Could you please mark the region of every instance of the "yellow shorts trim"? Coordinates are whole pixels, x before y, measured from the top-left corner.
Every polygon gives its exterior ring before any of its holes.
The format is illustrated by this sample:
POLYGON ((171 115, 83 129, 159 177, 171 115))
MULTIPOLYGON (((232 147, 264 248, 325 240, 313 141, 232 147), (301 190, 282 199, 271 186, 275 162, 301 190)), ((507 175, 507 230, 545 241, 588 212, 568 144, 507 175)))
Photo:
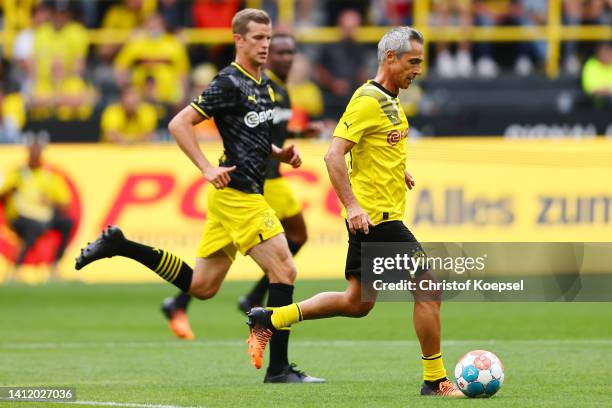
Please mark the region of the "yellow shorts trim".
POLYGON ((298 214, 302 211, 302 205, 296 198, 287 180, 280 176, 279 178, 267 179, 264 184, 264 197, 270 206, 276 213, 277 217, 281 220, 292 217, 298 214))
POLYGON ((233 261, 238 250, 245 256, 250 249, 259 244, 285 231, 274 211, 261 194, 249 194, 228 187, 219 191, 209 184, 208 191, 208 217, 201 236, 196 255, 200 258, 205 258, 221 250, 233 261))

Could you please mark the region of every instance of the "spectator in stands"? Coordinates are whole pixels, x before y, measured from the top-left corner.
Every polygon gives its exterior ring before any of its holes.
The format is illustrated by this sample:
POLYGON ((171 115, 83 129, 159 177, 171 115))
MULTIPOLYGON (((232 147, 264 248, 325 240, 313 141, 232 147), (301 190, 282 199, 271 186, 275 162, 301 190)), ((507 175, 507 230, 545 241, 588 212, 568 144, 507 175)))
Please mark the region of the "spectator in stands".
POLYGON ((361 24, 360 14, 356 10, 348 9, 342 12, 338 19, 338 26, 341 32, 342 38, 339 42, 331 43, 323 46, 316 68, 316 79, 324 91, 326 114, 333 118, 339 118, 352 94, 357 87, 367 79, 366 69, 365 71, 366 52, 365 48, 355 40, 355 33, 361 24))
POLYGON ((370 14, 375 25, 409 26, 413 25, 413 15, 414 0, 373 0, 370 9, 370 14))
POLYGON ((61 235, 61 242, 57 249, 51 271, 51 277, 57 277, 57 264, 64 254, 73 222, 67 215, 67 210, 70 198, 68 186, 60 176, 44 167, 42 163, 42 152, 48 140, 42 137, 27 139, 28 155, 28 164, 8 172, 0 189, 0 201, 3 205, 7 222, 23 242, 15 263, 16 270, 23 264, 28 250, 32 248, 39 237, 49 230, 57 230, 61 235))
POLYGON ((311 27, 315 25, 315 8, 317 2, 314 0, 302 0, 296 3, 296 19, 295 23, 296 27, 311 27))
POLYGON ((323 96, 321 91, 317 85, 312 81, 311 72, 311 64, 304 54, 298 53, 294 57, 293 63, 288 80, 288 90, 294 111, 303 112, 307 115, 306 119, 318 118, 323 114, 323 96))
POLYGON ((20 31, 17 36, 13 44, 13 59, 18 69, 19 73, 18 78, 21 85, 21 90, 27 95, 31 94, 32 85, 34 81, 36 70, 36 65, 34 59, 35 43, 40 35, 45 36, 44 30, 51 32, 52 28, 51 23, 53 11, 47 3, 41 3, 34 8, 32 15, 32 25, 20 31))
MULTIPOLYGON (((493 78, 497 76, 499 72, 499 68, 493 56, 493 47, 491 43, 487 42, 478 42, 474 44, 474 51, 476 63, 476 72, 479 77, 488 78, 493 78)), ((497 25, 497 15, 490 9, 489 4, 486 0, 475 0, 472 7, 473 13, 473 22, 475 26, 482 27, 491 27, 497 25)))
POLYGON ((113 104, 107 106, 102 114, 101 125, 102 141, 120 144, 129 144, 147 142, 151 141, 157 126, 158 117, 155 107, 147 103, 142 101, 137 89, 132 86, 128 86, 122 89, 120 102, 113 104))
MULTIPOLYGON (((216 67, 210 63, 204 63, 196 67, 192 70, 191 81, 191 85, 189 99, 192 100, 196 98, 203 93, 217 73, 216 67)), ((197 124, 194 128, 197 138, 201 140, 220 140, 220 135, 214 120, 204 120, 197 124)))
MULTIPOLYGON (((547 0, 511 0, 508 12, 505 19, 505 24, 522 26, 526 30, 531 30, 538 26, 546 24, 547 20, 548 7, 547 0)), ((515 62, 515 72, 520 76, 526 76, 531 75, 534 69, 535 65, 540 66, 544 64, 546 57, 546 43, 542 41, 531 41, 533 42, 521 43, 517 46, 517 58, 515 62)))
POLYGON ((596 106, 612 106, 612 42, 602 43, 597 47, 595 55, 587 60, 584 66, 582 74, 582 85, 585 93, 591 97, 596 106))
POLYGON ((14 1, 5 0, 0 3, 0 25, 3 29, 19 31, 25 29, 31 25, 31 21, 32 11, 40 0, 26 0, 14 1))
MULTIPOLYGON (((110 7, 106 12, 102 21, 101 28, 105 29, 122 30, 133 30, 142 25, 145 21, 155 10, 155 2, 150 0, 123 0, 123 1, 110 7)), ((98 47, 98 55, 104 61, 110 63, 114 58, 121 47, 119 44, 105 44, 98 47)))
POLYGON ((240 8, 240 0, 194 0, 192 10, 193 26, 199 28, 222 28, 231 27, 231 22, 234 15, 240 8))
POLYGON ((19 141, 20 137, 20 132, 25 124, 25 102, 15 83, 11 81, 8 74, 9 64, 7 60, 3 59, 0 62, 0 143, 15 143, 19 141))
POLYGON ((109 29, 132 30, 144 23, 144 22, 149 16, 155 12, 156 2, 155 0, 123 0, 123 1, 110 7, 106 12, 102 21, 102 28, 109 29))
MULTIPOLYGON (((470 77, 473 72, 473 66, 471 52, 471 44, 467 41, 461 41, 457 47, 457 51, 455 56, 451 55, 449 44, 444 42, 436 42, 436 72, 442 77, 451 78, 456 76, 465 77, 470 77)), ((467 0, 434 0, 432 5, 433 7, 433 19, 432 24, 435 26, 448 26, 455 25, 459 26, 464 30, 469 30, 473 23, 472 18, 471 1, 467 0)))
POLYGON ((191 22, 186 21, 188 2, 180 0, 158 0, 158 12, 162 17, 166 25, 171 32, 182 27, 190 25, 191 22))
POLYGON ((21 131, 24 127, 26 122, 26 112, 25 101, 21 93, 15 89, 11 89, 11 84, 3 83, 0 92, 0 143, 19 143, 21 131))
POLYGON ((131 84, 135 85, 140 92, 144 92, 148 79, 153 77, 155 86, 155 96, 159 103, 170 105, 181 105, 186 97, 187 85, 187 76, 189 69, 189 60, 186 47, 175 35, 166 31, 165 23, 159 14, 153 14, 146 20, 143 32, 133 38, 121 49, 114 62, 116 82, 120 88, 131 84))
POLYGON ((92 87, 87 84, 83 77, 89 45, 89 36, 84 26, 75 20, 72 11, 63 4, 53 12, 52 25, 44 24, 35 29, 32 60, 35 68, 34 79, 31 95, 31 116, 35 119, 47 119, 55 115, 61 120, 85 120, 91 115, 95 101, 95 93, 92 87))
MULTIPOLYGON (((612 1, 608 0, 563 0, 563 16, 564 24, 571 25, 608 25, 612 24, 610 12, 612 7, 612 1)), ((575 41, 568 41, 564 43, 564 52, 565 56, 564 63, 564 69, 568 74, 575 75, 579 73, 581 64, 578 55, 578 43, 575 41)))
POLYGON ((365 20, 368 9, 370 4, 370 0, 327 0, 323 2, 325 15, 327 19, 326 25, 331 26, 338 22, 344 12, 349 10, 356 11, 359 15, 361 21, 365 20))
MULTIPOLYGON (((240 9, 241 3, 239 0, 194 0, 192 8, 192 14, 193 26, 197 28, 231 28, 231 21, 236 12, 240 9)), ((230 44, 218 44, 218 45, 202 47, 192 47, 191 50, 196 63, 211 62, 218 68, 223 67, 230 63, 234 57, 234 47, 230 44)))

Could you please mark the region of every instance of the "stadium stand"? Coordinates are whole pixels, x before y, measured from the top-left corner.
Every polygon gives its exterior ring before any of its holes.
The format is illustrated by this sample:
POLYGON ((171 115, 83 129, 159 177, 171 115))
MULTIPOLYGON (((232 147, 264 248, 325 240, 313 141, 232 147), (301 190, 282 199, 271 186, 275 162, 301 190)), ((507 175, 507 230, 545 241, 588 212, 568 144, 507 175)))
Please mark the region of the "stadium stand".
MULTIPOLYGON (((293 32, 300 43, 306 65, 294 89, 313 96, 316 105, 322 91, 323 109, 306 102, 297 113, 311 119, 327 118, 331 121, 338 119, 338 94, 330 88, 329 74, 345 34, 341 26, 333 26, 347 9, 353 9, 362 20, 361 26, 351 33, 362 67, 354 67, 348 75, 368 77, 376 70, 375 43, 390 24, 412 24, 423 32, 428 42, 428 68, 419 88, 407 96, 406 109, 416 130, 423 135, 484 134, 483 129, 453 121, 432 127, 418 124, 467 115, 531 112, 533 118, 554 117, 566 125, 585 123, 610 105, 609 91, 593 99, 583 87, 594 74, 597 60, 599 88, 610 90, 605 73, 611 64, 594 57, 596 47, 612 40, 612 2, 604 0, 499 0, 457 1, 365 0, 361 1, 261 0, 240 1, 184 0, 23 1, 5 0, 2 4, 1 35, 3 65, 2 74, 2 121, 0 142, 19 142, 24 131, 48 130, 53 141, 99 141, 101 112, 118 99, 121 88, 129 84, 135 85, 144 100, 156 106, 160 119, 154 140, 166 140, 168 134, 162 126, 177 108, 186 104, 194 82, 189 79, 189 67, 212 63, 218 69, 232 59, 229 23, 234 12, 241 7, 263 7, 273 16, 277 30, 293 32), (580 77, 586 60, 591 60, 586 79, 580 77)), ((506 121, 499 126, 487 128, 495 134, 504 134, 510 124, 506 121)), ((606 124, 598 120, 595 125, 597 132, 606 132, 606 124)))

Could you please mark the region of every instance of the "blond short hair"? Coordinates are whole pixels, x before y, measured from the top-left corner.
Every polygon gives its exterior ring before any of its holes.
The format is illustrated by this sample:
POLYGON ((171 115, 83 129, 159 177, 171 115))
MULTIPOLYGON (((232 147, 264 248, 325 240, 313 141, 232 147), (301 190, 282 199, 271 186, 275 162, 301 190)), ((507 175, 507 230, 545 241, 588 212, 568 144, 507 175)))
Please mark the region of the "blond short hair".
POLYGON ((252 21, 256 23, 263 24, 271 24, 271 19, 269 15, 263 10, 250 8, 247 8, 242 10, 235 14, 232 20, 232 33, 244 36, 248 31, 248 23, 252 21))

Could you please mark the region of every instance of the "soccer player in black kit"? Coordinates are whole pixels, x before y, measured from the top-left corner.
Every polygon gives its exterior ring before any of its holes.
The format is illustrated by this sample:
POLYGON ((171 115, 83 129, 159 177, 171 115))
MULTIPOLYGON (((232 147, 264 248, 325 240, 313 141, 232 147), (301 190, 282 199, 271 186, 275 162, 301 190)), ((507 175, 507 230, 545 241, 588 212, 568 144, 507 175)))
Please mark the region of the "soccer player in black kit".
MULTIPOLYGON (((293 62, 296 51, 296 41, 289 33, 272 34, 265 73, 270 80, 270 84, 274 92, 275 106, 275 114, 272 127, 272 139, 274 145, 282 147, 288 138, 318 136, 317 126, 311 126, 304 130, 303 134, 288 130, 288 125, 292 114, 290 97, 286 85, 286 81, 293 62)), ((270 157, 266 172, 266 180, 264 184, 264 197, 279 218, 285 231, 290 251, 294 257, 307 240, 307 232, 300 202, 296 198, 287 181, 280 173, 280 160, 270 157)), ((171 331, 179 338, 190 340, 195 338, 188 319, 186 313, 192 297, 188 293, 180 292, 175 296, 164 299, 161 309, 168 320, 171 331)), ((246 313, 253 307, 263 304, 263 300, 270 284, 266 274, 257 282, 249 293, 240 298, 238 304, 239 309, 246 313)))
MULTIPOLYGON (((181 290, 203 300, 213 297, 219 289, 238 251, 253 258, 266 273, 270 281, 268 307, 278 307, 291 304, 296 270, 281 223, 263 196, 263 187, 269 155, 296 168, 302 164, 294 145, 283 149, 272 144, 272 124, 274 116, 274 93, 268 79, 260 70, 267 58, 272 29, 270 17, 264 11, 246 8, 235 15, 231 24, 236 50, 236 59, 231 65, 221 70, 204 92, 170 121, 169 130, 182 150, 191 160, 210 184, 207 197, 209 214, 197 250, 194 270, 170 252, 128 240, 117 226, 109 226, 96 241, 87 245, 76 261, 76 268, 80 269, 92 262, 105 257, 122 256, 138 261, 181 290), (194 125, 213 116, 223 140, 224 152, 217 167, 211 164, 200 149, 194 131, 194 125)), ((289 331, 281 329, 270 342, 270 362, 264 381, 286 383, 321 382, 325 380, 309 376, 289 364, 287 354, 289 331)), ((255 351, 258 338, 254 337, 249 340, 252 365, 260 369, 264 360, 255 351)))

